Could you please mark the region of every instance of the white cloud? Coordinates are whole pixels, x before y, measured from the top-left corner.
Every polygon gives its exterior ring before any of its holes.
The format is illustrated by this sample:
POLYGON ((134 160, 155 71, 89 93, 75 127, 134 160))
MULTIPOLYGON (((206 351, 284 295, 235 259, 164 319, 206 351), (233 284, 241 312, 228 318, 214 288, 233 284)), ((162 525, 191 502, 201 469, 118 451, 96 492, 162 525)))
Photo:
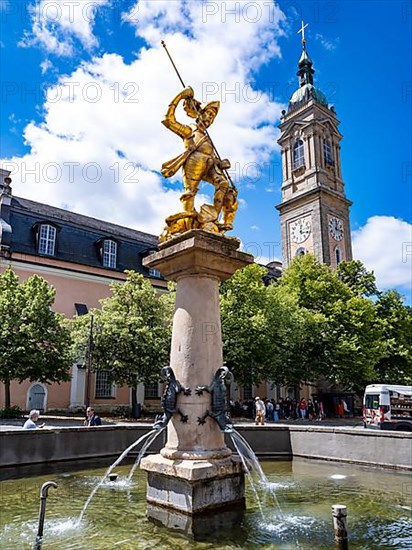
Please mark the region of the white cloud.
POLYGON ((47 59, 40 63, 40 66, 42 74, 45 74, 48 70, 53 68, 53 63, 48 59, 47 59))
POLYGON ((399 287, 408 291, 412 291, 412 225, 400 219, 390 216, 373 216, 367 220, 366 225, 353 232, 353 245, 354 257, 361 260, 369 270, 373 270, 377 280, 378 289, 387 289, 399 287))
POLYGON ((326 50, 331 51, 335 50, 338 46, 340 42, 340 38, 338 37, 331 39, 326 38, 325 36, 320 33, 316 33, 315 38, 318 42, 319 41, 326 50))
MULTIPOLYGON (((272 101, 268 95, 253 87, 252 71, 279 51, 276 39, 282 32, 279 27, 283 15, 275 6, 254 23, 228 16, 225 24, 222 13, 202 13, 203 2, 165 1, 154 2, 140 2, 133 12, 138 14, 138 23, 130 17, 138 35, 148 41, 148 46, 140 50, 136 59, 128 65, 117 53, 105 54, 83 63, 71 74, 60 78, 59 83, 49 89, 44 106, 44 121, 40 124, 31 123, 25 127, 24 138, 30 152, 23 157, 8 159, 13 171, 14 194, 59 206, 64 205, 75 211, 154 233, 160 233, 166 216, 180 210, 181 174, 177 175, 166 190, 159 174, 161 164, 183 151, 183 142, 160 124, 171 99, 180 91, 181 87, 160 42, 163 37, 188 83, 194 87, 197 97, 204 101, 221 100, 222 106, 211 133, 222 156, 230 159, 233 165, 266 162, 276 147, 278 132, 275 126, 282 106, 272 101)), ((200 191, 212 195, 211 185, 205 184, 200 191)), ((184 122, 191 122, 180 109, 177 117, 184 122)), ((251 3, 235 2, 241 7, 251 3)), ((240 208, 246 207, 246 203, 241 199, 240 208)))
POLYGON ((59 56, 71 56, 74 52, 74 46, 73 37, 77 38, 81 43, 83 47, 89 50, 98 45, 98 41, 93 32, 93 28, 97 9, 109 4, 112 0, 55 0, 51 2, 47 0, 37 0, 30 10, 32 19, 32 32, 27 33, 19 45, 25 47, 36 45, 42 46, 46 51, 59 56))

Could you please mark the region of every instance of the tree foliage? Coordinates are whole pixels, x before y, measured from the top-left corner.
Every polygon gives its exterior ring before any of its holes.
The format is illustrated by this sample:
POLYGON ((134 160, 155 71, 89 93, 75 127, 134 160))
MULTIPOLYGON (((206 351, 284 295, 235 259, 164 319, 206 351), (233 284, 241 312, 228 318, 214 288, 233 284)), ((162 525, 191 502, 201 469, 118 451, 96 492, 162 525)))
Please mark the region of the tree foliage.
POLYGON ((90 323, 90 314, 94 315, 93 348, 93 368, 107 371, 111 380, 120 385, 127 385, 134 390, 139 382, 149 383, 157 380, 160 368, 168 363, 171 331, 171 298, 157 295, 155 290, 147 279, 142 275, 132 271, 127 271, 127 280, 123 283, 115 283, 111 285, 112 296, 101 301, 101 310, 94 310, 89 314, 75 319, 71 322, 74 345, 74 357, 79 358, 87 347, 90 323))
POLYGON ((266 273, 266 269, 254 264, 248 267, 238 271, 227 281, 221 285, 221 296, 220 301, 224 360, 239 383, 248 384, 257 383, 265 377, 272 366, 273 353, 272 349, 276 342, 271 339, 269 308, 267 301, 267 293, 261 277, 266 273))
POLYGON ((10 381, 15 380, 22 381, 26 379, 48 383, 70 380, 69 371, 71 364, 69 351, 70 343, 70 335, 63 323, 63 317, 52 310, 55 298, 55 290, 41 277, 34 275, 21 283, 12 269, 7 269, 0 277, 0 379, 5 385, 6 408, 10 406, 10 381))
POLYGON ((262 279, 265 269, 254 264, 239 271, 228 281, 221 286, 221 310, 224 356, 225 361, 234 374, 239 383, 248 384, 257 384, 264 380, 269 379, 279 384, 297 384, 309 378, 308 374, 311 361, 311 354, 317 340, 316 335, 322 328, 323 317, 299 307, 295 296, 280 291, 277 285, 265 286, 262 279))
POLYGON ((384 294, 375 302, 366 296, 378 294, 373 274, 368 272, 360 262, 348 262, 335 271, 319 262, 311 254, 295 259, 285 271, 279 281, 266 287, 261 280, 265 269, 252 265, 238 272, 221 287, 221 306, 224 358, 240 383, 249 384, 268 379, 280 384, 297 385, 303 382, 315 382, 322 377, 331 383, 359 389, 371 381, 377 381, 384 366, 390 362, 386 380, 399 383, 406 380, 411 357, 408 345, 411 317, 399 298, 384 294))
POLYGON ((376 309, 378 317, 382 330, 382 340, 384 344, 384 350, 382 355, 375 367, 375 376, 372 382, 392 383, 412 385, 412 310, 403 305, 403 301, 399 293, 394 290, 390 290, 381 294, 376 303, 376 309))
POLYGON ((350 286, 342 281, 339 273, 318 262, 313 255, 306 255, 295 259, 283 275, 279 285, 286 293, 296 296, 299 306, 323 316, 323 328, 317 335, 318 340, 312 354, 312 376, 322 376, 331 382, 351 386, 357 385, 362 386, 374 375, 374 367, 383 353, 382 330, 377 318, 375 306, 372 301, 360 295, 359 286, 350 286))
POLYGON ((336 273, 337 277, 349 287, 354 292, 360 296, 370 297, 378 294, 378 290, 376 286, 376 279, 374 273, 368 271, 361 261, 357 260, 353 260, 348 262, 342 262, 337 266, 336 273))

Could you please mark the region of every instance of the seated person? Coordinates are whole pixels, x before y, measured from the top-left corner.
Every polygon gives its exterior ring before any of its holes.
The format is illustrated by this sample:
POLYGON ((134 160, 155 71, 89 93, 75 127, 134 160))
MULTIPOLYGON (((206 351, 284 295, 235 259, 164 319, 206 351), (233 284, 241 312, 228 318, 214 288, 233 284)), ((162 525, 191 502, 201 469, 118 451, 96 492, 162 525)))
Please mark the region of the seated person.
POLYGON ((45 424, 44 423, 38 426, 37 426, 36 422, 38 421, 40 414, 39 410, 34 409, 30 411, 28 420, 24 423, 23 428, 25 430, 35 429, 39 428, 43 428, 45 424))

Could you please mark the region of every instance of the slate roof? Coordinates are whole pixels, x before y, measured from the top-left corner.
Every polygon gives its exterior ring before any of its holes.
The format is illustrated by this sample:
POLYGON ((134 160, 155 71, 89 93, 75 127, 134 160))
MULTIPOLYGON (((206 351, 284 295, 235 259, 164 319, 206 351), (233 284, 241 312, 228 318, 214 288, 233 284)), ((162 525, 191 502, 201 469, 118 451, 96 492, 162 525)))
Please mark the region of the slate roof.
POLYGON ((158 244, 158 238, 157 236, 122 226, 70 211, 19 197, 13 197, 12 202, 12 208, 21 208, 26 210, 32 214, 38 214, 43 220, 59 220, 85 228, 87 227, 103 233, 109 235, 135 240, 139 240, 145 243, 154 245, 156 248, 158 244))
POLYGON ((102 242, 106 239, 114 240, 117 244, 116 268, 103 268, 112 271, 122 272, 126 270, 134 270, 148 276, 150 271, 142 265, 142 259, 151 251, 157 249, 158 237, 153 235, 94 218, 52 206, 19 197, 12 197, 8 218, 11 227, 10 244, 10 252, 33 256, 40 256, 44 258, 52 258, 66 262, 102 268, 102 242), (39 224, 44 223, 54 225, 57 230, 54 256, 39 254, 37 241, 39 224))

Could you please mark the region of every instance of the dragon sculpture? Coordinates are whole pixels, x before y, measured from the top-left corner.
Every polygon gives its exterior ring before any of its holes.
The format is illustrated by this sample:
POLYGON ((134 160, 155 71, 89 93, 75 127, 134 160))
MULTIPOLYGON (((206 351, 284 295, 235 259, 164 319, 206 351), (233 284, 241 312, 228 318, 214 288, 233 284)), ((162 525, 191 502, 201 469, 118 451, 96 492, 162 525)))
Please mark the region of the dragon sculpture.
POLYGON ((198 425, 204 424, 208 415, 216 421, 223 432, 230 432, 233 428, 230 417, 229 388, 234 379, 233 375, 225 365, 217 370, 212 382, 209 386, 196 386, 195 391, 197 395, 202 395, 204 391, 205 391, 211 394, 211 411, 207 410, 203 416, 197 418, 198 425))
POLYGON ((161 403, 163 410, 163 415, 158 415, 153 426, 154 429, 160 430, 167 426, 174 413, 179 413, 181 422, 187 423, 188 419, 188 415, 184 415, 178 407, 177 409, 177 398, 180 393, 182 393, 187 396, 191 394, 191 390, 182 386, 176 378, 173 369, 169 366, 161 368, 160 376, 161 380, 165 381, 165 385, 164 392, 161 399, 161 403))

